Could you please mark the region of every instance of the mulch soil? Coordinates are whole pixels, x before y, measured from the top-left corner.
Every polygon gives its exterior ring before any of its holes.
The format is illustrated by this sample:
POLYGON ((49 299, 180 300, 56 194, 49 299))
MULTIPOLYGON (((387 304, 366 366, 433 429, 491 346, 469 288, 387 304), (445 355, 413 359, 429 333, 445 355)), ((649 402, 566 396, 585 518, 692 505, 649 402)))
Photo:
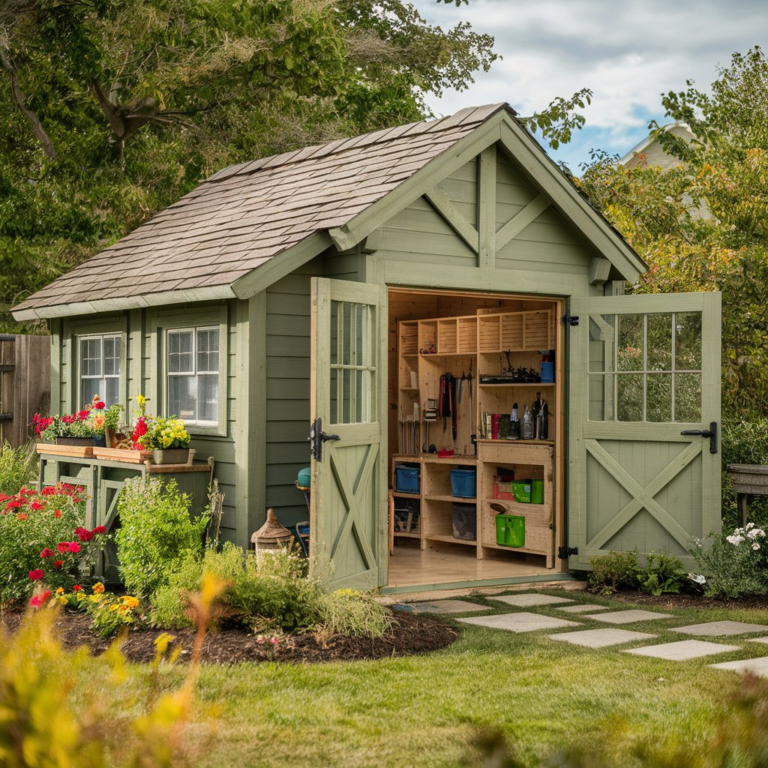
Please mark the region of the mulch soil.
POLYGON ((651 605, 661 608, 719 608, 731 610, 744 609, 768 609, 768 597, 745 598, 736 600, 732 600, 717 598, 707 598, 700 595, 690 594, 666 594, 659 596, 654 596, 639 592, 631 591, 622 591, 609 596, 609 599, 622 602, 651 605))
MULTIPOLYGON (((222 629, 207 633, 204 645, 203 662, 228 665, 243 662, 258 662, 269 661, 299 663, 369 660, 420 654, 438 650, 450 645, 458 635, 456 630, 434 618, 420 615, 397 613, 389 631, 381 638, 338 636, 325 638, 311 632, 283 636, 278 646, 274 648, 267 643, 258 643, 256 634, 240 629, 222 629)), ((89 616, 64 612, 57 620, 57 629, 66 648, 87 645, 95 656, 103 653, 110 645, 111 641, 100 637, 91 629, 89 616)), ((158 629, 137 628, 129 630, 121 651, 130 662, 147 663, 155 658, 155 639, 165 631, 158 629)), ((181 660, 189 659, 195 635, 194 628, 168 631, 175 639, 170 648, 182 646, 181 660)), ((12 633, 19 627, 22 613, 5 611, 0 618, 4 629, 12 633)))

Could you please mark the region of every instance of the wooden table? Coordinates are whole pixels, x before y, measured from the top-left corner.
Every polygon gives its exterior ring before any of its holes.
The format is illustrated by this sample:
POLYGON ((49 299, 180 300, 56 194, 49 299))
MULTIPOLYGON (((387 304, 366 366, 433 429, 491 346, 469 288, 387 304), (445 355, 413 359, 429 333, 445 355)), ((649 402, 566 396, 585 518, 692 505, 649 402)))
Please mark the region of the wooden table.
POLYGON ((768 496, 768 465, 756 465, 734 464, 727 467, 733 478, 734 489, 737 494, 738 520, 741 527, 747 524, 748 508, 750 497, 755 496, 768 496))

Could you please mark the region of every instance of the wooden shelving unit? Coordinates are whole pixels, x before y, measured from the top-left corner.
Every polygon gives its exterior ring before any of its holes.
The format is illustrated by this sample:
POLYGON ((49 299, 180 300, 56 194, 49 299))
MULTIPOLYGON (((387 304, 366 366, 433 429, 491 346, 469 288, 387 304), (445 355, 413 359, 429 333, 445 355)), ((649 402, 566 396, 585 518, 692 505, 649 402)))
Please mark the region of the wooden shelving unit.
POLYGON ((542 350, 556 350, 558 336, 555 307, 525 311, 484 311, 471 315, 399 321, 397 328, 399 364, 397 402, 399 419, 419 417, 415 450, 405 453, 402 448, 392 459, 392 485, 394 489, 394 465, 400 463, 419 464, 421 483, 419 495, 398 494, 394 496, 419 500, 419 533, 394 531, 396 537, 419 539, 421 549, 452 543, 475 548, 479 559, 505 552, 520 556, 539 555, 546 559, 547 567, 554 568, 555 539, 554 532, 555 489, 554 478, 558 382, 481 384, 480 375, 500 375, 508 352, 513 366, 538 370, 542 350), (549 440, 517 441, 483 439, 479 429, 482 412, 508 414, 516 401, 521 419, 526 405, 531 408, 538 394, 550 404, 549 440), (461 401, 457 403, 457 435, 454 441, 450 420, 444 426, 442 417, 429 425, 429 444, 456 451, 453 457, 442 459, 421 450, 427 443, 426 426, 421 418, 427 399, 439 400, 440 376, 450 372, 459 380, 473 371, 472 398, 465 378, 461 401), (499 468, 514 469, 517 479, 539 479, 544 481, 544 504, 520 504, 512 500, 494 499, 494 477, 499 468), (491 503, 503 504, 510 513, 526 517, 526 545, 518 549, 496 544, 495 515, 491 503), (452 511, 454 503, 474 505, 477 511, 477 539, 470 541, 453 537, 452 511), (477 468, 477 499, 453 497, 449 471, 458 465, 477 468))

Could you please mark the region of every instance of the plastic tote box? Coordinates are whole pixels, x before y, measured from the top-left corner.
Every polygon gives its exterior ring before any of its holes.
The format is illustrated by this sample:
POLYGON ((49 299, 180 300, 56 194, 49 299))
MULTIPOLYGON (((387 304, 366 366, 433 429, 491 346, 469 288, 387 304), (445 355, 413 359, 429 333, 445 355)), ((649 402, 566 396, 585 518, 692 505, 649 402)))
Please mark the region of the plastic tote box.
POLYGON ((395 466, 395 492, 419 495, 420 491, 420 466, 412 466, 401 464, 395 466))
POLYGON ((458 503, 454 502, 452 506, 453 530, 453 537, 461 540, 476 541, 477 537, 477 510, 476 505, 472 504, 458 503))
POLYGON ((531 503, 531 494, 532 490, 531 481, 514 481, 511 485, 515 501, 519 503, 531 503))
POLYGON ((522 516, 500 514, 496 516, 496 541, 498 545, 513 547, 525 547, 525 518, 522 516))
POLYGON ((531 489, 531 504, 544 504, 544 485, 543 480, 537 480, 535 479, 530 481, 531 489))
POLYGON ((452 469, 450 473, 451 477, 451 482, 452 496, 462 498, 476 498, 476 468, 469 469, 452 469))

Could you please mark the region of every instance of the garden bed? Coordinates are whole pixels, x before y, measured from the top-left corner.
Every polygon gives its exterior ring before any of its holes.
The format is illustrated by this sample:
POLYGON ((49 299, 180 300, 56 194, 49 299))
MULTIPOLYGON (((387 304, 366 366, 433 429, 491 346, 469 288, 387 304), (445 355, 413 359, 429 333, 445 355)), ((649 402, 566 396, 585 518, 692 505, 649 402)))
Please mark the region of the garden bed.
POLYGON ((741 598, 737 599, 710 598, 694 594, 665 594, 658 596, 653 596, 637 591, 621 591, 609 596, 611 600, 635 604, 643 604, 669 608, 721 608, 731 610, 754 609, 761 609, 768 610, 768 597, 741 598))
MULTIPOLYGON (((366 660, 414 655, 439 650, 448 646, 457 638, 457 631, 434 618, 409 614, 397 614, 390 630, 381 638, 339 636, 324 638, 312 632, 284 636, 276 648, 266 643, 259 643, 255 634, 239 629, 224 629, 211 632, 206 636, 203 657, 203 662, 217 664, 271 661, 301 663, 366 660)), ((57 627, 64 645, 68 648, 86 645, 97 655, 103 653, 110 645, 110 641, 98 636, 91 628, 90 618, 82 614, 64 613, 58 618, 57 627)), ((155 639, 166 630, 136 629, 130 631, 121 649, 129 662, 146 663, 155 659, 155 639)), ((195 629, 170 630, 182 650, 181 660, 189 657, 195 634, 195 629)), ((2 616, 2 623, 7 631, 14 632, 18 627, 22 617, 20 612, 5 611, 2 616)))

